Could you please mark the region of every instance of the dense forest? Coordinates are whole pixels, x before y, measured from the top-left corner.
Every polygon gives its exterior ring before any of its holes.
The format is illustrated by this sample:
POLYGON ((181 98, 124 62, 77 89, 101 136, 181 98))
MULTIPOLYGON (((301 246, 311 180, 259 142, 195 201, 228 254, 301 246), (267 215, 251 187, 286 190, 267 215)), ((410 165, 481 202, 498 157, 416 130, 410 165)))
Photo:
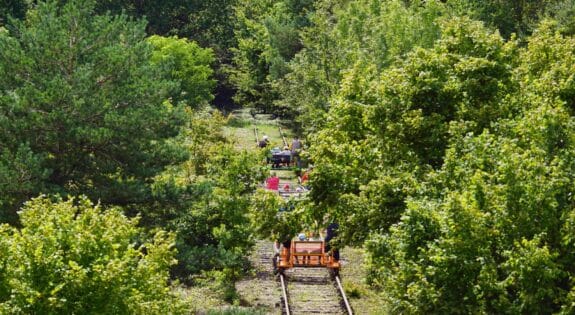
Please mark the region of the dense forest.
POLYGON ((174 285, 202 286, 214 282, 229 303, 238 303, 232 284, 250 270, 246 258, 257 239, 293 233, 307 226, 337 221, 341 231, 333 246, 365 249, 366 281, 392 313, 574 314, 575 308, 575 0, 419 0, 153 0, 149 1, 87 0, 0 0, 0 314, 174 314, 195 312, 192 302, 174 293, 174 285), (270 173, 262 151, 241 149, 224 129, 234 121, 229 113, 241 107, 277 118, 306 142, 306 156, 313 164, 309 199, 281 217, 276 215, 284 200, 257 188, 270 173))

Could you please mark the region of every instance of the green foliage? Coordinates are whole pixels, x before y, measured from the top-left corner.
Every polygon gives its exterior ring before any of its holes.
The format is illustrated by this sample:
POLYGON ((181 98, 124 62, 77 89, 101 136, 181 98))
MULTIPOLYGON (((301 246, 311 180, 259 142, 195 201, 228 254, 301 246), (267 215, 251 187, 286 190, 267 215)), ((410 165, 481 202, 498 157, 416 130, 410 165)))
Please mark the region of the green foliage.
POLYGON ((169 69, 173 80, 180 82, 181 94, 174 97, 175 102, 182 101, 191 106, 197 108, 203 106, 213 99, 212 91, 215 85, 215 81, 211 78, 213 71, 210 67, 214 60, 212 50, 200 48, 195 42, 191 42, 185 39, 179 39, 176 37, 163 37, 155 35, 148 38, 147 40, 154 48, 151 60, 153 64, 161 65, 169 69))
POLYGON ((295 200, 285 200, 276 193, 263 190, 259 190, 254 197, 249 214, 252 227, 255 235, 262 238, 276 240, 282 242, 290 240, 303 230, 305 222, 310 220, 305 220, 302 209, 302 203, 295 200))
POLYGON ((537 313, 570 312, 573 295, 572 232, 574 152, 574 132, 572 80, 574 43, 562 24, 545 20, 522 47, 468 17, 437 18, 449 9, 430 1, 427 13, 419 15, 426 7, 389 2, 385 9, 367 1, 348 4, 317 5, 315 15, 322 16, 303 32, 305 48, 293 60, 281 95, 299 105, 297 96, 306 95, 297 109, 304 113, 312 145, 310 152, 315 165, 311 178, 311 207, 302 215, 317 218, 335 218, 341 225, 340 240, 347 244, 367 244, 370 283, 382 289, 382 294, 393 313, 537 313), (431 32, 420 38, 400 27, 411 21, 422 21, 440 28, 440 36, 431 32), (403 23, 384 24, 378 18, 384 16, 403 23), (386 30, 373 31, 382 37, 369 33, 381 25, 387 25, 386 30))
POLYGON ((550 313, 558 310, 569 287, 565 287, 572 265, 563 255, 567 253, 562 240, 564 232, 559 229, 563 217, 572 211, 569 200, 572 193, 573 156, 569 147, 548 151, 546 142, 531 141, 532 136, 546 137, 548 129, 558 125, 573 133, 573 120, 559 106, 554 108, 541 105, 538 109, 521 119, 510 134, 503 137, 485 133, 478 137, 467 136, 447 153, 447 159, 443 167, 429 184, 432 196, 436 190, 442 193, 436 197, 419 197, 408 203, 408 209, 399 223, 392 228, 389 236, 372 239, 370 245, 376 281, 382 285, 390 302, 397 310, 442 313, 458 311, 471 312, 477 310, 490 313, 550 313), (385 262, 377 267, 375 262, 385 262))
MULTIPOLYGON (((6 149, 0 155, 0 195, 3 196, 0 202, 0 209, 7 208, 24 200, 29 196, 36 195, 40 193, 44 187, 43 184, 49 175, 49 171, 42 168, 43 157, 33 153, 28 145, 21 145, 17 148, 15 154, 6 149)), ((15 212, 3 211, 0 214, 0 222, 17 222, 17 217, 15 212)))
POLYGON ((350 235, 343 231, 344 238, 353 243, 361 243, 371 232, 384 230, 398 220, 405 208, 405 199, 420 189, 418 179, 424 178, 429 171, 441 166, 450 137, 469 132, 480 132, 494 121, 513 113, 513 106, 500 100, 517 88, 511 79, 513 64, 517 55, 515 43, 505 43, 497 34, 488 32, 480 23, 465 19, 454 18, 441 23, 442 37, 432 49, 416 48, 402 59, 395 62, 378 77, 376 66, 358 65, 344 74, 339 91, 334 97, 323 129, 313 136, 311 156, 316 165, 311 195, 316 207, 339 218, 340 225, 350 227, 350 235))
POLYGON ((134 0, 102 0, 96 4, 95 11, 100 14, 110 12, 115 15, 124 14, 137 19, 146 19, 147 23, 146 31, 150 35, 173 36, 190 39, 197 43, 202 47, 210 47, 213 51, 216 62, 214 66, 215 71, 214 75, 217 79, 217 84, 214 102, 219 108, 234 108, 231 103, 232 87, 223 69, 230 63, 231 55, 230 49, 236 45, 236 40, 234 36, 235 14, 234 10, 237 0, 213 0, 209 1, 199 0, 150 0, 146 1, 134 0))
POLYGON ((274 82, 282 78, 289 72, 288 63, 301 48, 300 31, 309 23, 307 16, 309 11, 313 10, 313 0, 289 0, 279 1, 259 0, 255 1, 247 0, 241 0, 235 5, 236 15, 235 35, 238 47, 233 49, 233 66, 228 70, 230 81, 237 90, 234 99, 237 103, 277 114, 283 114, 280 110, 274 109, 273 103, 278 97, 274 82))
POLYGON ((0 32, 0 73, 11 73, 0 77, 0 146, 2 150, 0 162, 0 175, 3 194, 0 211, 2 219, 13 219, 16 210, 22 202, 40 191, 76 194, 83 193, 106 204, 143 203, 149 196, 148 181, 168 165, 184 159, 186 155, 177 143, 168 141, 178 134, 184 119, 184 112, 180 108, 165 101, 177 87, 177 83, 168 79, 164 69, 153 65, 150 61, 152 49, 145 39, 144 22, 130 20, 127 16, 94 15, 94 1, 69 1, 60 8, 55 1, 41 2, 29 12, 25 22, 15 21, 8 32, 0 32))
MULTIPOLYGON (((341 226, 338 242, 366 246, 369 282, 379 289, 391 313, 574 313, 575 300, 575 211, 574 206, 575 140, 575 49, 572 0, 530 1, 500 0, 400 1, 258 0, 174 1, 52 1, 35 3, 27 12, 30 1, 0 1, 0 74, 0 103, 0 221, 17 223, 16 209, 26 200, 41 193, 84 194, 103 203, 121 205, 130 214, 141 214, 139 224, 151 229, 169 229, 175 236, 159 233, 154 241, 140 241, 141 231, 115 209, 103 213, 86 200, 52 202, 44 197, 31 201, 22 213, 22 229, 0 225, 0 313, 178 313, 181 309, 166 292, 167 271, 173 260, 172 241, 178 249, 176 275, 221 289, 230 301, 238 298, 229 281, 239 278, 255 236, 287 240, 308 225, 335 219, 341 226), (220 80, 216 94, 222 96, 228 83, 236 88, 235 102, 290 119, 297 133, 306 133, 315 169, 311 172, 309 201, 293 202, 255 188, 268 175, 259 155, 237 150, 223 135, 224 116, 203 112, 206 103, 213 101, 214 76, 220 80), (147 33, 177 37, 145 36, 146 23, 126 17, 148 17, 147 33), (6 22, 8 14, 24 21, 6 22)), ((364 294, 351 286, 350 293, 364 294)))
MULTIPOLYGON (((234 46, 235 42, 234 33, 234 10, 237 0, 218 0, 208 1, 196 0, 194 1, 184 1, 187 5, 188 11, 186 24, 184 26, 176 28, 180 35, 190 37, 197 41, 202 47, 211 47, 220 61, 227 62, 231 56, 230 48, 234 46)), ((173 13, 178 16, 183 16, 181 11, 173 13)))
POLYGON ((23 18, 26 12, 28 5, 28 1, 24 0, 2 0, 0 3, 0 26, 5 25, 9 18, 23 18))
POLYGON ((174 262, 174 236, 160 231, 151 240, 142 240, 136 219, 128 219, 117 209, 102 210, 99 206, 95 206, 86 198, 53 201, 45 196, 28 201, 20 213, 23 228, 17 229, 4 225, 0 226, 0 313, 22 313, 55 314, 68 313, 97 314, 106 313, 110 314, 143 313, 153 314, 184 313, 183 304, 170 294, 167 285, 169 268, 174 262))
POLYGON ((371 126, 384 141, 392 141, 391 147, 397 147, 400 154, 415 155, 421 164, 427 164, 436 167, 440 165, 450 130, 450 122, 457 121, 466 125, 464 129, 456 132, 481 131, 489 126, 491 122, 509 114, 512 109, 507 109, 501 100, 516 87, 510 79, 513 62, 516 57, 514 42, 505 43, 498 34, 489 32, 479 23, 464 19, 453 18, 442 23, 442 37, 432 49, 415 49, 405 60, 383 73, 378 92, 378 104, 368 118, 371 126))
MULTIPOLYGON (((486 119, 483 131, 469 129, 469 123, 451 123, 447 147, 441 167, 418 179, 417 190, 405 196, 406 209, 398 222, 390 227, 389 232, 372 233, 367 243, 372 283, 382 288, 383 296, 395 312, 418 313, 544 313, 569 312, 572 301, 573 272, 571 220, 573 209, 575 158, 574 154, 575 123, 568 98, 563 99, 561 91, 569 90, 569 73, 557 70, 570 65, 572 42, 558 34, 547 23, 530 40, 530 45, 519 52, 522 61, 508 64, 512 74, 503 76, 522 88, 505 89, 505 94, 492 94, 493 100, 504 106, 485 116, 475 114, 471 117, 486 119), (551 72, 555 81, 566 83, 550 85, 548 77, 551 72), (465 128, 455 132, 454 127, 465 128), (548 59, 538 63, 543 56, 548 59)), ((488 107, 491 101, 481 98, 479 105, 488 107)), ((481 78, 488 79, 491 72, 482 73, 481 78)), ((508 58, 495 61, 502 66, 508 58)))
POLYGON ((248 216, 252 195, 258 183, 263 181, 265 174, 264 167, 258 164, 259 159, 254 154, 244 151, 239 151, 222 136, 221 129, 226 120, 217 112, 212 115, 195 113, 182 136, 190 153, 189 160, 168 170, 156 177, 153 186, 154 204, 143 211, 143 224, 150 226, 164 226, 176 233, 179 265, 176 271, 177 275, 186 278, 190 273, 195 274, 210 270, 223 273, 223 282, 237 279, 245 268, 247 252, 253 244, 253 235, 248 216))
POLYGON ((366 1, 318 1, 316 8, 310 18, 311 25, 302 31, 302 40, 305 48, 290 62, 290 73, 276 85, 282 97, 275 104, 281 108, 288 108, 297 123, 296 128, 301 128, 308 132, 314 133, 321 128, 326 120, 326 113, 333 104, 333 97, 337 94, 339 87, 352 81, 343 79, 347 73, 362 69, 358 76, 370 78, 378 75, 397 58, 401 58, 414 47, 430 47, 439 36, 439 30, 435 19, 445 14, 443 5, 435 1, 427 1, 420 6, 406 6, 403 1, 384 1, 378 2, 366 1))
POLYGON ((549 15, 553 17, 559 24, 562 32, 569 35, 575 35, 575 21, 571 18, 575 11, 575 0, 565 0, 563 1, 553 1, 549 4, 548 9, 549 15))
POLYGON ((548 0, 544 1, 534 0, 459 0, 452 0, 447 2, 455 7, 460 14, 469 15, 476 19, 486 22, 487 25, 497 28, 505 38, 509 38, 513 32, 521 37, 525 37, 530 34, 534 30, 541 19, 547 15, 563 14, 566 7, 574 8, 571 0, 548 0))
POLYGON ((226 61, 229 57, 229 48, 234 45, 234 12, 233 7, 237 0, 214 0, 210 1, 196 0, 154 0, 148 1, 126 0, 107 0, 97 2, 96 11, 103 14, 109 11, 114 14, 124 13, 137 18, 145 18, 148 22, 148 33, 165 36, 174 35, 184 38, 190 38, 197 42, 203 47, 211 47, 220 61, 226 61))
POLYGON ((539 29, 529 38, 528 47, 523 53, 521 57, 522 63, 518 70, 522 79, 522 87, 531 93, 551 98, 555 97, 559 97, 566 105, 571 114, 575 114, 575 83, 574 79, 571 75, 575 69, 575 60, 573 56, 573 47, 575 47, 575 39, 571 36, 565 36, 560 33, 559 26, 555 21, 547 20, 541 24, 539 29))
POLYGON ((263 181, 262 175, 258 170, 254 157, 246 152, 238 153, 229 146, 225 145, 212 148, 219 151, 217 157, 212 157, 207 166, 208 178, 196 184, 202 191, 186 216, 176 220, 176 229, 180 238, 181 252, 180 257, 187 270, 194 272, 211 268, 228 270, 230 278, 235 279, 239 276, 238 272, 242 270, 245 263, 245 253, 253 245, 252 232, 250 228, 247 213, 250 203, 250 195, 255 189, 255 183, 263 181))

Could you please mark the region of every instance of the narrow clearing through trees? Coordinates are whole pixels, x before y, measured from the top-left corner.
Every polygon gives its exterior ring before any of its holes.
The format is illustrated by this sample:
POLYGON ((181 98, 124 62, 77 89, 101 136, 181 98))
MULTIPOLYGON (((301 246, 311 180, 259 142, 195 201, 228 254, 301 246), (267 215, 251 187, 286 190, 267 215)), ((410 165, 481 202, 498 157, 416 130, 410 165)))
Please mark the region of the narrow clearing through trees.
MULTIPOLYGON (((311 268, 297 267, 286 270, 283 276, 274 274, 272 265, 273 251, 273 242, 266 240, 259 240, 256 245, 250 259, 254 272, 253 276, 236 283, 236 288, 244 303, 261 310, 267 314, 348 314, 343 298, 344 292, 339 290, 335 278, 331 276, 328 268, 311 268), (281 277, 285 282, 285 293, 282 293, 282 284, 281 277), (285 302, 284 294, 287 295, 288 309, 285 302)), ((289 130, 284 130, 268 118, 259 119, 255 116, 249 117, 246 110, 234 112, 234 119, 237 119, 241 127, 231 130, 238 142, 238 146, 250 150, 256 149, 256 138, 260 139, 265 135, 271 139, 271 147, 287 145, 286 135, 289 140, 289 130)), ((280 176, 282 188, 284 183, 289 183, 292 188, 297 184, 297 175, 290 169, 283 169, 271 171, 280 176)))

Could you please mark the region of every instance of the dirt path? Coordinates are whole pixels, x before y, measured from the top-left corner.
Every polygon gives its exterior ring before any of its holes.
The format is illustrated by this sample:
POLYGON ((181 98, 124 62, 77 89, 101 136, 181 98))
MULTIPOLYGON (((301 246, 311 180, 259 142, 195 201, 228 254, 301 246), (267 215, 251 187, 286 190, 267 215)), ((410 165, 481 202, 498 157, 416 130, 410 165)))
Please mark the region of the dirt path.
POLYGON ((258 241, 255 246, 254 250, 249 258, 254 268, 254 274, 236 283, 236 289, 241 298, 244 303, 261 311, 266 314, 281 314, 281 290, 273 273, 272 261, 273 247, 272 241, 258 241))

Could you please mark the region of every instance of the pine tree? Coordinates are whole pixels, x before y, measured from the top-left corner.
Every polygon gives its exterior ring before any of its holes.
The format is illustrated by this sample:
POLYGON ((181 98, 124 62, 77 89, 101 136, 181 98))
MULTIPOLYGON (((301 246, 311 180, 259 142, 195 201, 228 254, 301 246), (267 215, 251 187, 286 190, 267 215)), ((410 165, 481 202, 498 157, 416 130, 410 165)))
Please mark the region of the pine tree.
POLYGON ((145 21, 131 19, 123 15, 94 15, 95 1, 74 0, 60 6, 56 1, 40 2, 36 8, 28 12, 26 20, 8 26, 9 31, 0 32, 0 72, 7 75, 0 75, 0 197, 0 221, 13 221, 15 211, 23 201, 40 192, 77 194, 83 193, 104 203, 125 204, 144 201, 147 195, 147 185, 151 178, 170 164, 186 158, 184 151, 170 141, 178 132, 184 120, 184 111, 165 100, 178 91, 178 84, 167 79, 169 70, 151 63, 152 47, 145 39, 145 21))

